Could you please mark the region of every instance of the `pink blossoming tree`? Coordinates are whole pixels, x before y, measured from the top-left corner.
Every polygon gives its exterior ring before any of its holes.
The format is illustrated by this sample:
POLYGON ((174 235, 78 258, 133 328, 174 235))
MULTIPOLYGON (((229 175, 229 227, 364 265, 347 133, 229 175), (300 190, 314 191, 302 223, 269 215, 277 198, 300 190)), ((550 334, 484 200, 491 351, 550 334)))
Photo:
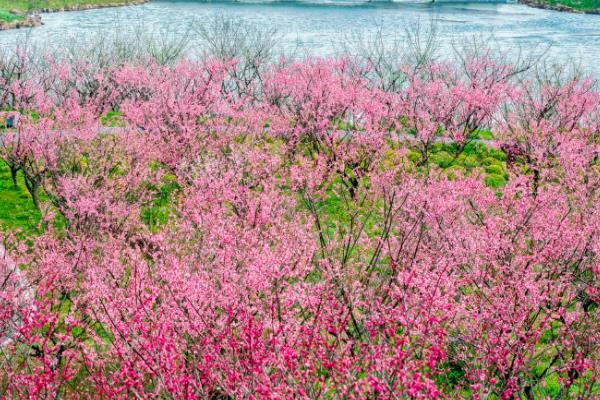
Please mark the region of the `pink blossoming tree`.
POLYGON ((261 66, 260 73, 240 74, 236 60, 183 61, 172 67, 149 62, 101 68, 90 73, 86 66, 52 62, 52 81, 35 75, 3 85, 24 117, 18 128, 1 133, 0 157, 22 169, 36 204, 43 209, 47 229, 28 243, 10 242, 10 257, 0 257, 1 396, 9 398, 330 398, 334 399, 421 398, 534 399, 552 395, 585 399, 598 396, 600 235, 599 94, 591 81, 545 82, 516 81, 514 69, 484 56, 458 63, 426 63, 416 68, 398 66, 407 78, 392 91, 383 91, 371 69, 347 59, 312 59, 261 66), (448 146, 455 161, 473 144, 499 147, 506 158, 507 183, 498 189, 484 184, 481 168, 447 171, 431 161, 436 146, 448 146), (107 127, 103 115, 118 110, 118 122, 107 127), (494 132, 494 141, 478 143, 480 131, 494 132))

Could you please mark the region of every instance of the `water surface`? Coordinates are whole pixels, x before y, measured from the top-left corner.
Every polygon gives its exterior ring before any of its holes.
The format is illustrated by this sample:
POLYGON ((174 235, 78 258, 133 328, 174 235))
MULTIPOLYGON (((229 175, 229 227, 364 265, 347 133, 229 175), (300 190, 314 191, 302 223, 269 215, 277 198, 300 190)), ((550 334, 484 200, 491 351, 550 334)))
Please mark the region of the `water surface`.
MULTIPOLYGON (((268 1, 250 0, 239 2, 208 2, 189 0, 156 0, 140 6, 47 14, 43 15, 44 26, 30 30, 30 38, 44 46, 60 47, 106 29, 118 29, 123 35, 138 29, 141 21, 145 29, 175 36, 185 34, 190 26, 206 23, 214 15, 223 14, 263 26, 276 28, 281 36, 281 45, 287 50, 293 49, 318 55, 332 54, 339 50, 339 44, 349 36, 370 35, 381 25, 385 34, 384 40, 391 40, 407 28, 434 22, 442 54, 449 51, 452 45, 464 43, 471 38, 492 38, 495 46, 508 52, 538 52, 550 45, 551 59, 562 62, 577 60, 587 71, 600 72, 600 15, 571 14, 530 8, 522 5, 484 2, 472 3, 447 2, 434 4, 424 3, 347 0, 268 1)), ((0 33, 0 46, 11 46, 24 32, 6 31, 0 33)))

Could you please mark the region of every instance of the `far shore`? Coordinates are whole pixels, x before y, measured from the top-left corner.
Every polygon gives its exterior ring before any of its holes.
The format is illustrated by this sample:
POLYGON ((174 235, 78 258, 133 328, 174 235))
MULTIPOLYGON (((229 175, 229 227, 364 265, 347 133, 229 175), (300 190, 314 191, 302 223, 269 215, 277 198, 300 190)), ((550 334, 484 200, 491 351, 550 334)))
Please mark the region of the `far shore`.
POLYGON ((57 8, 43 8, 36 10, 37 12, 44 13, 62 12, 71 11, 80 11, 93 9, 108 8, 141 5, 149 2, 152 0, 122 0, 124 1, 113 3, 106 3, 100 2, 97 4, 78 4, 68 5, 63 7, 57 8))
MULTIPOLYGON (((113 2, 108 2, 105 0, 98 0, 98 3, 89 3, 85 4, 75 3, 59 7, 40 8, 27 12, 18 9, 6 10, 0 10, 11 13, 15 18, 11 20, 3 20, 0 16, 0 31, 13 29, 32 28, 43 25, 42 17, 39 14, 48 13, 74 11, 79 11, 95 9, 142 5, 150 2, 152 0, 125 0, 113 2)), ((519 3, 530 7, 555 11, 585 14, 593 14, 600 15, 600 8, 594 9, 579 9, 563 4, 551 4, 544 0, 518 0, 519 3)))
POLYGON ((594 9, 579 9, 575 8, 562 4, 551 4, 543 0, 519 0, 519 3, 526 5, 530 7, 549 10, 555 11, 575 13, 586 14, 595 14, 600 15, 600 8, 594 9))
POLYGON ((99 0, 98 3, 86 4, 81 4, 77 3, 56 8, 42 8, 36 9, 31 12, 26 13, 16 9, 9 11, 15 16, 14 20, 8 21, 0 20, 0 31, 13 29, 32 28, 44 25, 40 14, 45 13, 80 11, 95 9, 141 5, 149 2, 152 0, 124 0, 120 2, 111 2, 107 3, 99 0))

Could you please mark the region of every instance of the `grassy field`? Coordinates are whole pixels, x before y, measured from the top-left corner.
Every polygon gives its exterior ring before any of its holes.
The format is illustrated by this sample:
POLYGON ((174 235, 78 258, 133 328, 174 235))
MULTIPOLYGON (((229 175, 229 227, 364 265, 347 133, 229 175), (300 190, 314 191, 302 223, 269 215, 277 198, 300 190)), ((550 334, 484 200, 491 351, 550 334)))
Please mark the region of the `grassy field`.
POLYGON ((35 234, 38 230, 40 219, 40 215, 39 211, 35 209, 32 200, 25 187, 22 176, 19 173, 18 185, 15 187, 12 182, 10 172, 8 167, 3 160, 0 160, 0 233, 7 232, 21 233, 27 235, 35 234))
MULTIPOLYGON (((506 156, 502 151, 491 148, 479 143, 470 143, 458 156, 455 152, 455 145, 437 144, 432 148, 431 163, 437 166, 451 178, 457 173, 466 174, 478 174, 488 187, 499 188, 506 184, 508 177, 506 169, 506 156)), ((13 185, 9 169, 5 162, 0 159, 0 232, 10 232, 28 236, 41 232, 40 219, 40 213, 34 206, 31 197, 27 191, 21 174, 18 175, 18 186, 13 185)), ((169 212, 169 197, 174 188, 168 183, 165 188, 161 188, 159 195, 152 205, 143 210, 143 218, 153 229, 155 222, 158 226, 169 212)), ((416 163, 420 156, 418 152, 409 149, 409 158, 416 163)), ((331 214, 337 214, 336 207, 331 206, 331 214)), ((41 198, 42 202, 47 202, 47 197, 42 193, 41 198)), ((112 125, 105 120, 105 125, 112 125)), ((332 203, 337 203, 333 199, 332 203)))

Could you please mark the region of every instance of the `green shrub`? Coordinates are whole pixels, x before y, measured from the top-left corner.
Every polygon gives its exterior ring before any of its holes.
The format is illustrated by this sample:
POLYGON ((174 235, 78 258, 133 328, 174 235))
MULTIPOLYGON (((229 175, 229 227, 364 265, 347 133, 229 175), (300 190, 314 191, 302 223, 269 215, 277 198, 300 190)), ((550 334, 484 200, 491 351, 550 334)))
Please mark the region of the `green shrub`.
POLYGON ((421 154, 417 151, 411 150, 409 150, 407 154, 408 159, 412 162, 414 163, 418 162, 421 158, 421 154))
POLYGON ((502 176, 506 177, 506 173, 502 165, 496 164, 490 164, 492 165, 488 165, 485 169, 485 172, 490 175, 495 175, 502 176))
POLYGON ((457 158, 457 163, 460 165, 470 168, 474 168, 480 166, 481 164, 480 160, 474 155, 470 155, 462 154, 457 158))
POLYGON ((496 158, 490 157, 489 156, 482 159, 482 165, 486 166, 495 165, 501 165, 502 163, 498 160, 496 158))
POLYGON ((446 170, 447 175, 450 180, 454 180, 456 177, 460 176, 465 175, 466 170, 464 166, 458 165, 453 165, 449 167, 446 170))
POLYGON ((506 180, 503 175, 490 174, 484 178, 484 183, 485 181, 486 186, 493 188, 498 188, 505 185, 507 181, 506 180))
POLYGON ((493 134, 492 132, 488 130, 483 130, 485 131, 477 131, 473 133, 471 137, 475 139, 480 139, 489 140, 493 139, 493 134))
POLYGON ((488 152, 490 157, 491 157, 497 160, 504 162, 507 160, 507 157, 505 153, 499 149, 489 148, 488 152))
POLYGON ((116 111, 110 111, 100 118, 100 119, 103 126, 112 127, 116 127, 123 126, 123 122, 122 115, 120 112, 116 111))
POLYGON ((436 164, 441 168, 445 169, 451 166, 455 159, 454 157, 445 151, 441 151, 437 153, 435 153, 432 157, 432 161, 436 164))
POLYGON ((434 143, 431 147, 431 153, 435 153, 434 154, 442 151, 445 149, 445 145, 441 143, 434 143))

